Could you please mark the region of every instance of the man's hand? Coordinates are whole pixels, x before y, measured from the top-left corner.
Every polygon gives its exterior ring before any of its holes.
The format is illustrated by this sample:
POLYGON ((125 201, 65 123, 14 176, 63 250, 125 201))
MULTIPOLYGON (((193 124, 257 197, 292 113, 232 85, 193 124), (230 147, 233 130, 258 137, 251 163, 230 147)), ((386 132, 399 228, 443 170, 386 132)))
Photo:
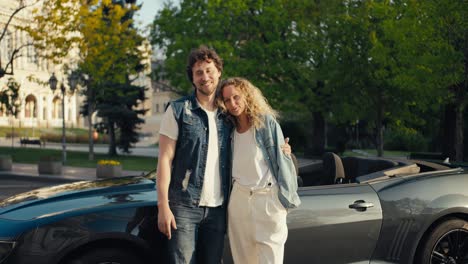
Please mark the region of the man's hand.
POLYGON ((167 202, 166 204, 162 204, 158 205, 158 228, 160 232, 167 236, 168 239, 171 239, 171 228, 176 229, 177 229, 176 224, 176 222, 173 214, 167 202))
POLYGON ((285 144, 281 146, 281 148, 283 152, 285 155, 290 156, 290 155, 292 152, 291 146, 288 144, 289 140, 289 137, 286 137, 285 140, 285 144))

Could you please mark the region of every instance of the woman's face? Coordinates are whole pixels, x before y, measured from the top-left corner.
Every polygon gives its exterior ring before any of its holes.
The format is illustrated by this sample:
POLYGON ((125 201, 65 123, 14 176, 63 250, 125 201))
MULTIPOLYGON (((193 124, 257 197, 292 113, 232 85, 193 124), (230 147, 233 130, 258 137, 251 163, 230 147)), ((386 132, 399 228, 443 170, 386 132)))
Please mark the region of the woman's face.
POLYGON ((233 85, 226 85, 223 90, 222 93, 224 104, 231 115, 237 117, 245 113, 246 104, 244 98, 244 97, 238 88, 237 88, 233 85))

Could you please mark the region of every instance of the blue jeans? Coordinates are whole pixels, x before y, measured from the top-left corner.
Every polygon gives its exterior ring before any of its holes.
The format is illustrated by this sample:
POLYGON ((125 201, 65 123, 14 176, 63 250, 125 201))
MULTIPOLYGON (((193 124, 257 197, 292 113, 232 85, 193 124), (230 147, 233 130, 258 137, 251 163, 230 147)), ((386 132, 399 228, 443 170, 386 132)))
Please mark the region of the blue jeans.
POLYGON ((168 242, 168 251, 169 263, 180 264, 217 264, 221 262, 224 246, 224 240, 226 229, 226 207, 192 207, 181 205, 171 204, 170 207, 176 221, 177 230, 172 230, 172 237, 168 242))

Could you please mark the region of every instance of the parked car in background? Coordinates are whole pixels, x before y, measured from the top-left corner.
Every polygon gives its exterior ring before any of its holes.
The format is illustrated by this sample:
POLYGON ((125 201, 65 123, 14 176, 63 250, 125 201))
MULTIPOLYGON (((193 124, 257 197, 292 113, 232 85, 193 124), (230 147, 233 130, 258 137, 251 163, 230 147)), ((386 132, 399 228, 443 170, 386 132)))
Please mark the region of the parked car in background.
MULTIPOLYGON (((289 235, 285 250, 285 263, 468 263, 468 174, 464 169, 451 166, 416 160, 397 160, 349 157, 341 158, 332 153, 327 153, 322 161, 307 168, 301 168, 299 193, 303 202, 300 207, 289 212, 288 219, 289 235)), ((156 173, 152 172, 147 175, 78 182, 39 189, 13 196, 0 202, 0 264, 38 264, 113 263, 128 264, 151 263, 165 263, 164 256, 165 238, 157 230, 157 213, 155 183, 156 173)), ((224 263, 231 263, 229 247, 226 246, 224 263)))

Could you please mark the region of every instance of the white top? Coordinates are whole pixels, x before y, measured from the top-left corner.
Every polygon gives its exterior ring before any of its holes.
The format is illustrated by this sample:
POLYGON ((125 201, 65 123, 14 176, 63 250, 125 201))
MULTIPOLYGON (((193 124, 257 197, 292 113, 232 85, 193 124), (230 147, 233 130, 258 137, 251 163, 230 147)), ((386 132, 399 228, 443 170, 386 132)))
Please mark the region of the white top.
POLYGON ((255 138, 254 128, 251 127, 249 130, 243 133, 234 132, 232 176, 235 181, 240 185, 255 189, 264 188, 270 184, 270 186, 274 185, 276 182, 263 155, 262 150, 257 146, 255 138))
MULTIPOLYGON (((216 124, 216 117, 217 111, 208 111, 202 108, 207 113, 208 119, 208 135, 209 133, 208 146, 207 161, 205 169, 204 179, 199 206, 205 206, 214 207, 222 205, 224 198, 221 189, 221 180, 219 166, 219 155, 218 132, 216 124)), ((162 119, 159 133, 177 141, 178 137, 178 127, 177 122, 173 113, 172 107, 168 107, 162 119)))

